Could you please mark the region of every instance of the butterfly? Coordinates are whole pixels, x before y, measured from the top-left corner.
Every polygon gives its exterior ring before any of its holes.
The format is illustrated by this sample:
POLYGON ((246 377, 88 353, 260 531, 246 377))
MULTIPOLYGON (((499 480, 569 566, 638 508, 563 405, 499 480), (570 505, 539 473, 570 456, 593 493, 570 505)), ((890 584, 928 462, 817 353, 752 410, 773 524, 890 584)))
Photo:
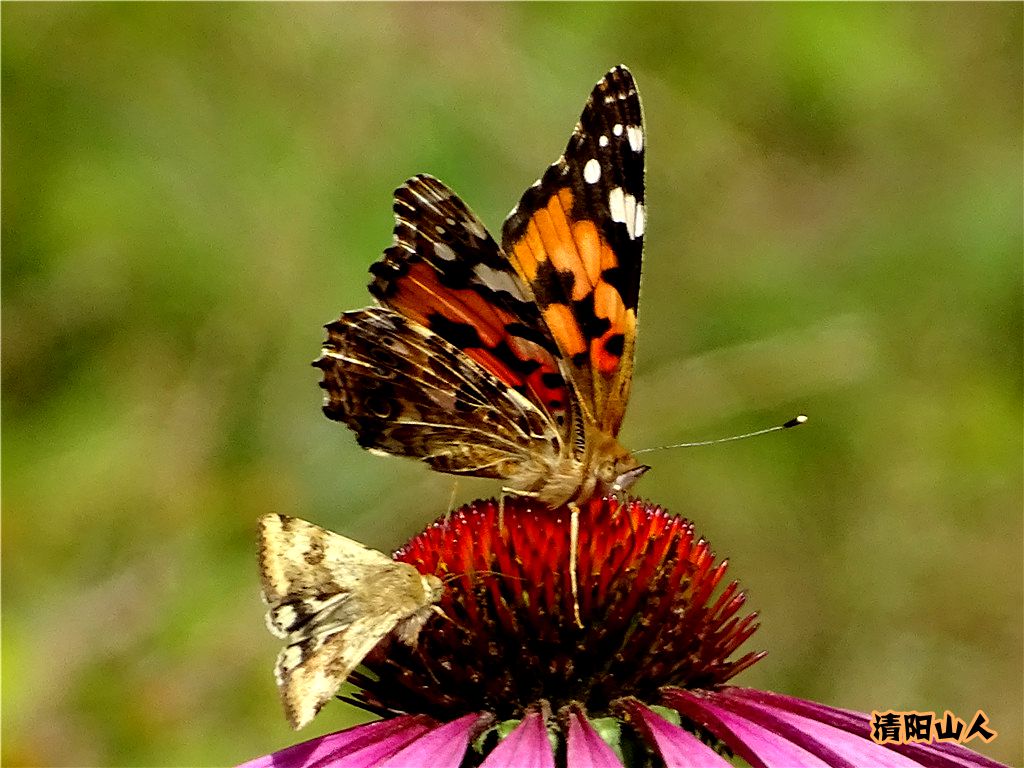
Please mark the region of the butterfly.
POLYGON ((400 641, 414 647, 420 631, 444 593, 443 581, 431 574, 421 574, 413 565, 395 560, 360 543, 300 519, 270 513, 259 520, 259 562, 263 599, 269 607, 266 618, 269 631, 287 641, 276 662, 275 675, 287 718, 296 731, 308 724, 370 651, 388 634, 395 632, 400 641))
POLYGON ((553 508, 624 490, 646 470, 617 439, 631 389, 646 208, 644 202, 644 137, 640 99, 631 72, 618 65, 595 85, 564 152, 524 194, 503 224, 500 246, 454 191, 429 175, 415 176, 394 192, 394 243, 371 268, 370 291, 380 305, 347 312, 329 324, 320 357, 312 364, 322 370, 323 413, 355 430, 359 444, 372 451, 417 458, 439 472, 504 479, 506 492, 533 497, 553 508))

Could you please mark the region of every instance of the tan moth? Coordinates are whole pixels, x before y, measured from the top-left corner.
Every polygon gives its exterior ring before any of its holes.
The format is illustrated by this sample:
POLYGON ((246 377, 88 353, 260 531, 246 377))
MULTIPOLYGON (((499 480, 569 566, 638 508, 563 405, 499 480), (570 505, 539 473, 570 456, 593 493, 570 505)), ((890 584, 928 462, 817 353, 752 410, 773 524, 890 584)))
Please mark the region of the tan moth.
POLYGON ((443 582, 432 574, 422 574, 411 564, 395 561, 385 554, 303 520, 271 513, 259 520, 259 561, 263 598, 269 607, 266 618, 269 631, 287 641, 276 662, 275 673, 286 716, 296 731, 308 724, 370 651, 386 636, 394 631, 402 642, 414 647, 420 630, 443 593, 443 582))

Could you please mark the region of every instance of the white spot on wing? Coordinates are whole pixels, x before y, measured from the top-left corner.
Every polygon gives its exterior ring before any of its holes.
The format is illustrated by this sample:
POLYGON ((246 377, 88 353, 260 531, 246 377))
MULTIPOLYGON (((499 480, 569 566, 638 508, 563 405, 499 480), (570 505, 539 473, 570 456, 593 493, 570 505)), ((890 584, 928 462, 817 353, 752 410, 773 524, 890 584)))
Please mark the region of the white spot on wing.
POLYGON ((638 206, 636 199, 633 195, 625 193, 621 187, 615 187, 610 191, 608 201, 610 213, 613 221, 625 224, 629 237, 634 239, 642 235, 645 222, 642 204, 638 206), (639 212, 639 226, 638 223, 638 210, 639 212))
POLYGON ((589 184, 594 184, 599 180, 601 173, 600 162, 595 158, 591 158, 586 164, 583 171, 584 180, 589 184))
POLYGON ((447 245, 447 244, 439 242, 434 242, 434 248, 435 254, 441 259, 447 261, 453 261, 456 259, 456 255, 452 248, 447 245))
POLYGON ((296 668, 301 663, 303 655, 301 649, 296 645, 290 645, 283 649, 279 655, 278 666, 279 671, 289 672, 296 668))
POLYGON ((616 136, 621 136, 623 132, 623 124, 616 123, 613 127, 613 134, 616 136))
POLYGON ((611 215, 613 221, 623 223, 625 222, 624 193, 621 187, 614 187, 609 194, 609 207, 611 215))
POLYGON ((608 135, 601 135, 599 138, 599 147, 607 147, 609 143, 608 135))
POLYGON ((480 239, 485 239, 488 237, 486 230, 480 222, 471 218, 467 218, 463 220, 463 226, 473 235, 480 239))
POLYGON ((636 126, 626 126, 626 132, 630 146, 634 152, 640 152, 643 148, 643 133, 641 128, 636 126))
POLYGON ((293 606, 287 605, 281 605, 273 613, 274 619, 279 626, 284 627, 291 627, 296 623, 298 616, 297 612, 293 606))
POLYGON ((638 203, 636 207, 636 218, 634 232, 635 239, 643 236, 645 229, 645 209, 642 203, 638 203))
POLYGON ((482 263, 477 263, 473 271, 478 280, 491 290, 506 292, 523 301, 528 301, 521 288, 520 283, 509 273, 494 269, 482 263))

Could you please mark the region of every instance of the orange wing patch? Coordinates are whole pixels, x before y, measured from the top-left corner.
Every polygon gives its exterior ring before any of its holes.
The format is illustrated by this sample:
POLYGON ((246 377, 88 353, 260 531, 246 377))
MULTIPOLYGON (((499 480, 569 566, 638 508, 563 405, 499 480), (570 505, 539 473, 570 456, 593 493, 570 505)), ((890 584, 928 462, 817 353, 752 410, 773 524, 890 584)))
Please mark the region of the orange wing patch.
POLYGON ((563 355, 572 358, 582 354, 587 348, 587 342, 569 306, 562 304, 551 304, 542 311, 544 319, 556 340, 563 355))
POLYGON ((524 194, 503 225, 502 246, 535 299, 563 358, 562 363, 578 397, 579 408, 599 431, 614 437, 618 432, 625 411, 633 365, 644 232, 647 224, 644 203, 644 140, 642 111, 634 80, 626 68, 617 66, 596 85, 562 154, 524 194))
POLYGON ((491 303, 474 288, 454 289, 441 285, 435 271, 423 262, 411 265, 386 301, 387 305, 405 316, 433 330, 460 349, 507 385, 533 395, 534 400, 555 416, 559 415, 569 406, 557 362, 553 355, 537 343, 509 333, 508 328, 520 321, 517 316, 491 303), (560 382, 551 387, 552 376, 560 382))
POLYGON ((620 267, 617 255, 593 220, 572 220, 574 196, 570 188, 561 188, 533 212, 521 236, 510 248, 511 260, 522 278, 529 284, 542 309, 542 315, 562 355, 580 373, 573 378, 594 414, 603 414, 610 393, 623 391, 621 386, 613 386, 613 379, 631 373, 623 368, 623 355, 632 349, 636 328, 636 312, 627 307, 617 287, 603 278, 620 267))

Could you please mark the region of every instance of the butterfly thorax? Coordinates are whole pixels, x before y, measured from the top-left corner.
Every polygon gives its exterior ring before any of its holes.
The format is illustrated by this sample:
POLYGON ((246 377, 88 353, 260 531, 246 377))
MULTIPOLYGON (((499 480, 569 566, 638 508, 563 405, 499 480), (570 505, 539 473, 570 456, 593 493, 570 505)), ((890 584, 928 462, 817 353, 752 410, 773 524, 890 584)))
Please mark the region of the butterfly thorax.
POLYGON ((615 437, 595 429, 596 434, 586 440, 587 450, 582 458, 567 456, 562 458, 557 468, 553 469, 534 490, 538 499, 552 507, 557 507, 573 501, 582 502, 592 497, 619 493, 629 488, 646 470, 615 437))

